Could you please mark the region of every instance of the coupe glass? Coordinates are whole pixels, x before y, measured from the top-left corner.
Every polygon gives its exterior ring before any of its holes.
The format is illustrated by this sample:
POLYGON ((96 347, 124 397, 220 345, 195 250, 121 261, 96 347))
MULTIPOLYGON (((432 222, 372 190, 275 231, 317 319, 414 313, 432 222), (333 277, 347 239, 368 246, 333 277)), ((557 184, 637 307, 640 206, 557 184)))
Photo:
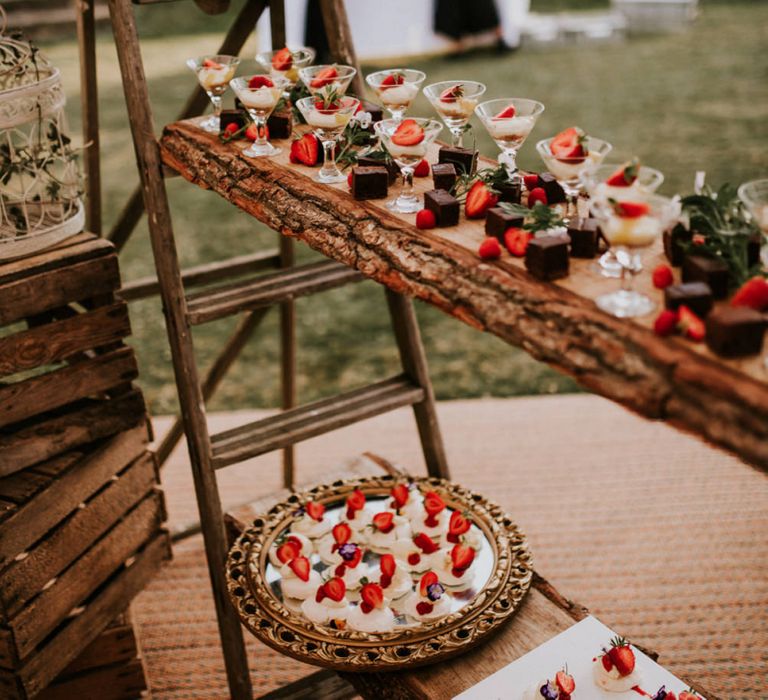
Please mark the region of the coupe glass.
MULTIPOLYGON (((605 198, 610 197, 618 201, 631 199, 643 194, 655 192, 664 180, 663 174, 658 170, 645 166, 639 166, 636 181, 627 187, 619 187, 608 185, 605 181, 623 166, 629 164, 602 164, 583 177, 583 184, 590 197, 599 198, 605 198)), ((617 259, 613 249, 609 249, 598 260, 597 268, 602 276, 616 278, 621 276, 622 267, 617 259)))
POLYGON ((273 156, 280 153, 281 149, 271 145, 267 139, 266 122, 280 99, 287 84, 286 80, 282 78, 273 78, 262 75, 257 75, 233 79, 232 84, 233 90, 254 121, 257 127, 257 138, 255 142, 243 151, 244 155, 251 157, 260 157, 273 156))
POLYGON ((311 127, 323 146, 324 152, 324 163, 316 178, 319 182, 328 183, 344 182, 348 178, 337 168, 335 160, 335 148, 337 138, 341 135, 358 108, 360 103, 358 99, 347 96, 339 97, 336 103, 326 108, 321 107, 326 104, 316 97, 311 96, 298 100, 297 105, 307 123, 311 127))
POLYGON ((403 186, 400 194, 397 198, 386 205, 390 210, 402 213, 413 213, 419 211, 422 207, 418 197, 414 194, 413 179, 415 166, 426 156, 429 145, 433 142, 443 127, 438 121, 431 119, 418 118, 405 120, 401 122, 393 118, 380 121, 373 125, 377 135, 394 160, 400 167, 403 178, 403 186), (418 143, 405 145, 398 144, 395 133, 399 127, 410 123, 414 123, 423 130, 423 137, 418 143))
POLYGON ((579 196, 583 188, 582 178, 586 176, 595 168, 600 165, 612 148, 611 143, 595 137, 586 136, 583 142, 587 152, 586 156, 571 158, 556 157, 551 150, 552 138, 542 140, 538 142, 536 147, 547 168, 555 177, 565 192, 567 198, 566 219, 570 218, 571 206, 578 217, 577 205, 579 196))
POLYGON ((617 259, 622 267, 620 290, 599 296, 595 302, 600 309, 620 318, 643 316, 654 310, 655 304, 651 299, 633 289, 633 278, 643 268, 638 251, 651 245, 680 218, 680 200, 649 193, 642 194, 631 201, 618 202, 610 199, 592 199, 592 216, 598 219, 603 234, 615 250, 617 259), (637 211, 640 207, 646 211, 637 211))
POLYGON ((518 170, 516 163, 516 155, 534 127, 537 120, 544 110, 544 105, 534 100, 523 98, 508 98, 486 101, 476 106, 475 111, 488 132, 502 152, 499 161, 503 163, 510 178, 515 177, 518 170))
POLYGON ((424 72, 411 69, 398 69, 381 70, 366 76, 366 82, 376 93, 379 100, 397 122, 401 121, 412 102, 418 94, 421 85, 427 76, 424 72))
POLYGON ((186 63, 189 68, 194 71, 201 86, 208 96, 213 106, 213 115, 199 124, 205 131, 218 133, 220 129, 220 115, 222 107, 222 96, 226 91, 240 62, 238 57, 223 55, 206 55, 196 58, 188 59, 186 63))
POLYGON ((745 204, 755 223, 760 229, 764 235, 768 235, 768 179, 761 179, 743 183, 738 190, 738 196, 745 204))
POLYGON ((464 130, 480 98, 486 92, 486 85, 473 81, 459 81, 455 80, 436 83, 424 87, 423 91, 445 124, 452 133, 454 146, 462 146, 464 130))
POLYGON ((345 65, 335 64, 331 65, 322 65, 310 66, 299 69, 299 76, 311 94, 316 95, 327 96, 334 92, 339 96, 344 95, 357 72, 355 68, 345 65))
POLYGON ((290 91, 299 79, 299 70, 311 64, 315 57, 315 50, 306 46, 293 50, 285 48, 277 50, 258 53, 255 58, 263 68, 268 71, 273 78, 284 78, 287 82, 286 92, 290 91))

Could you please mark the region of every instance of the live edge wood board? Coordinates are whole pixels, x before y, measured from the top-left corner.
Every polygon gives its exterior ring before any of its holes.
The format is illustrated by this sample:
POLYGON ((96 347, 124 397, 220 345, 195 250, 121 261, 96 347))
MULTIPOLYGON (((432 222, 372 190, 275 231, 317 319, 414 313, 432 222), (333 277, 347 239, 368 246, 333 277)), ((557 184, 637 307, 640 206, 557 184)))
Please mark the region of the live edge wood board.
MULTIPOLYGON (((167 125, 161 140, 163 162, 193 183, 214 191, 274 229, 300 239, 314 249, 395 290, 426 301, 480 330, 490 332, 576 379, 582 385, 648 418, 661 419, 703 438, 762 468, 768 467, 768 377, 759 357, 727 362, 713 355, 703 346, 679 338, 657 338, 651 330, 652 316, 635 321, 616 319, 597 309, 593 299, 616 286, 617 281, 601 278, 591 270, 591 261, 571 260, 571 276, 555 283, 537 281, 526 272, 522 262, 505 254, 500 261, 484 262, 475 253, 482 238, 484 222, 461 219, 460 226, 424 231, 415 228, 413 216, 393 214, 384 208, 384 200, 361 202, 353 200, 345 184, 325 185, 313 181, 317 169, 289 163, 287 141, 277 158, 247 158, 242 155, 243 142, 225 143, 198 128, 194 120, 167 125)), ((664 258, 660 244, 644 255, 644 267, 649 270, 664 258)), ((651 286, 649 272, 637 277, 637 287, 661 301, 661 294, 651 286)), ((415 180, 418 194, 432 187, 430 177, 415 180)), ((436 145, 427 160, 437 162, 436 145)))

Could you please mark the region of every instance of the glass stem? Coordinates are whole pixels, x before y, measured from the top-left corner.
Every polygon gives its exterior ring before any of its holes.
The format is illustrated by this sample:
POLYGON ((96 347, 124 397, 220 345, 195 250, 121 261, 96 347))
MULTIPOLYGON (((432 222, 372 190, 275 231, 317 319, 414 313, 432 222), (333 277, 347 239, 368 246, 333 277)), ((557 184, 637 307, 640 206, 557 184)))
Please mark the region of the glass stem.
POLYGON ((255 142, 256 146, 264 146, 268 144, 266 136, 266 126, 267 120, 265 116, 261 115, 262 116, 257 115, 255 121, 257 129, 257 138, 255 142))
POLYGON ((636 265, 636 255, 626 248, 622 247, 616 251, 616 255, 621 265, 621 291, 629 293, 633 292, 634 274, 634 269, 636 265))
POLYGON ((414 175, 414 168, 409 166, 403 166, 401 169, 403 180, 403 185, 400 196, 406 199, 411 199, 415 198, 413 179, 414 175))
POLYGON ((210 94, 210 99, 213 106, 213 111, 214 117, 219 118, 222 110, 222 98, 220 95, 210 94))
POLYGON ((458 128, 454 129, 450 129, 453 137, 453 146, 458 147, 463 147, 463 128, 458 128))
POLYGON ((335 151, 336 143, 335 139, 322 140, 324 155, 324 163, 320 173, 327 176, 337 175, 337 168, 335 160, 335 151))
POLYGON ((515 180, 520 178, 517 176, 518 170, 516 163, 516 150, 505 150, 503 156, 505 169, 510 180, 515 180))

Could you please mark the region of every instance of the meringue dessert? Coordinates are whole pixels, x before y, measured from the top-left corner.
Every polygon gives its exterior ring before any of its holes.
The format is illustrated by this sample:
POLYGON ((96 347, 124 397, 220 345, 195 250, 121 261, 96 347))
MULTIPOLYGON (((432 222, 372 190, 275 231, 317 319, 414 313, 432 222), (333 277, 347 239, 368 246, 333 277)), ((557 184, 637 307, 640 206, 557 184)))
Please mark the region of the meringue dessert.
POLYGON ((392 488, 390 492, 392 499, 389 506, 399 515, 403 515, 411 521, 424 513, 423 506, 423 499, 418 489, 413 485, 409 486, 401 483, 392 488))
POLYGON ((465 515, 458 511, 453 511, 450 516, 447 533, 445 537, 445 541, 450 544, 457 544, 461 543, 469 545, 476 550, 480 549, 482 545, 483 537, 478 527, 474 525, 465 515))
POLYGON ((523 695, 523 700, 570 700, 572 694, 577 687, 573 678, 567 671, 567 668, 557 672, 554 680, 544 679, 537 683, 526 691, 523 695))
POLYGON ((373 551, 379 553, 386 553, 393 547, 398 540, 411 538, 411 529, 409 521, 404 516, 398 516, 389 511, 383 511, 373 516, 367 531, 368 533, 366 539, 368 547, 373 551))
MULTIPOLYGON (((388 553, 382 555, 379 562, 379 566, 380 576, 378 582, 382 589, 385 599, 390 600, 396 600, 411 592, 413 588, 412 581, 408 571, 402 563, 397 561, 392 554, 388 553)), ((371 575, 375 575, 375 569, 370 570, 371 575)))
POLYGON ((291 528, 291 532, 303 535, 311 540, 317 539, 328 533, 332 529, 333 525, 331 521, 325 517, 325 505, 309 501, 303 508, 303 512, 295 520, 291 528))
POLYGON ((444 587, 439 581, 438 575, 434 571, 429 571, 420 578, 417 590, 405 599, 404 610, 409 616, 421 622, 431 621, 443 617, 451 612, 451 601, 444 587))
MULTIPOLYGON (((366 508, 366 498, 362 491, 356 489, 347 498, 345 504, 345 510, 340 520, 347 523, 357 533, 363 533, 371 521, 372 515, 370 511, 366 508)), ((358 536, 357 540, 362 539, 358 536)))
POLYGON ((358 605, 350 609, 347 618, 349 628, 362 632, 373 633, 391 632, 395 626, 395 615, 391 608, 386 605, 382 588, 376 583, 366 583, 360 591, 361 601, 358 605))
POLYGON ((293 559, 299 556, 309 557, 313 552, 313 545, 307 537, 296 533, 292 533, 280 538, 274 542, 269 552, 269 561, 275 568, 279 568, 293 559))
POLYGON ((322 582, 320 574, 312 568, 308 558, 301 556, 295 558, 280 568, 281 582, 281 587, 284 597, 302 600, 314 594, 317 588, 322 582))
POLYGON ((343 579, 348 590, 355 590, 361 587, 361 579, 368 575, 369 568, 367 564, 362 561, 364 550, 358 544, 347 542, 338 547, 337 551, 339 558, 339 563, 334 566, 332 570, 334 575, 343 579))
POLYGON ((400 540, 396 542, 392 549, 394 556, 406 564, 410 572, 420 574, 432 568, 432 564, 439 549, 439 545, 427 535, 423 533, 419 533, 410 539, 400 540))
POLYGON ((342 579, 334 577, 319 586, 314 596, 307 597, 301 604, 301 612, 311 621, 318 624, 327 624, 333 620, 337 629, 341 627, 341 623, 346 619, 350 609, 350 605, 346 595, 346 585, 342 579))
POLYGON ((424 511, 424 515, 416 518, 411 523, 413 531, 425 534, 434 539, 440 539, 446 532, 448 528, 449 513, 446 509, 446 505, 442 498, 433 490, 425 494, 423 503, 424 511))
POLYGON ((317 551, 322 561, 327 564, 333 566, 340 564, 343 560, 338 551, 339 547, 352 540, 353 532, 348 523, 341 522, 333 527, 330 535, 326 535, 317 542, 317 551))
POLYGON ((451 548, 447 548, 440 551, 438 557, 433 561, 435 569, 442 583, 446 586, 458 591, 470 589, 474 580, 474 571, 472 567, 476 554, 475 548, 462 544, 456 544, 451 548))
POLYGON ((633 650, 627 641, 621 637, 615 637, 611 642, 610 649, 603 649, 601 654, 593 662, 593 674, 596 685, 606 691, 619 693, 628 691, 641 683, 642 679, 640 672, 636 667, 636 660, 633 650))

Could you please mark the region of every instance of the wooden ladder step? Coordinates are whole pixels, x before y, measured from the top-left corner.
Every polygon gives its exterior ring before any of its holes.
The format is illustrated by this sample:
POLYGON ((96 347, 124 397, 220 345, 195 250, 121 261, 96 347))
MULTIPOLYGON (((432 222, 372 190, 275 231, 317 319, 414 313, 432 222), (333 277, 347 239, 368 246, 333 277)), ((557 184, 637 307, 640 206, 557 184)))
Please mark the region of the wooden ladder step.
POLYGON ((417 386, 403 374, 348 392, 314 402, 211 436, 213 463, 214 468, 219 469, 277 449, 282 448, 403 406, 422 402, 425 396, 423 388, 417 386))
POLYGON ((261 275, 223 286, 209 289, 189 296, 187 300, 189 322, 193 325, 202 324, 244 311, 272 305, 300 297, 342 286, 348 283, 362 280, 363 276, 355 270, 334 261, 324 261, 307 265, 288 268, 274 273, 261 275))

